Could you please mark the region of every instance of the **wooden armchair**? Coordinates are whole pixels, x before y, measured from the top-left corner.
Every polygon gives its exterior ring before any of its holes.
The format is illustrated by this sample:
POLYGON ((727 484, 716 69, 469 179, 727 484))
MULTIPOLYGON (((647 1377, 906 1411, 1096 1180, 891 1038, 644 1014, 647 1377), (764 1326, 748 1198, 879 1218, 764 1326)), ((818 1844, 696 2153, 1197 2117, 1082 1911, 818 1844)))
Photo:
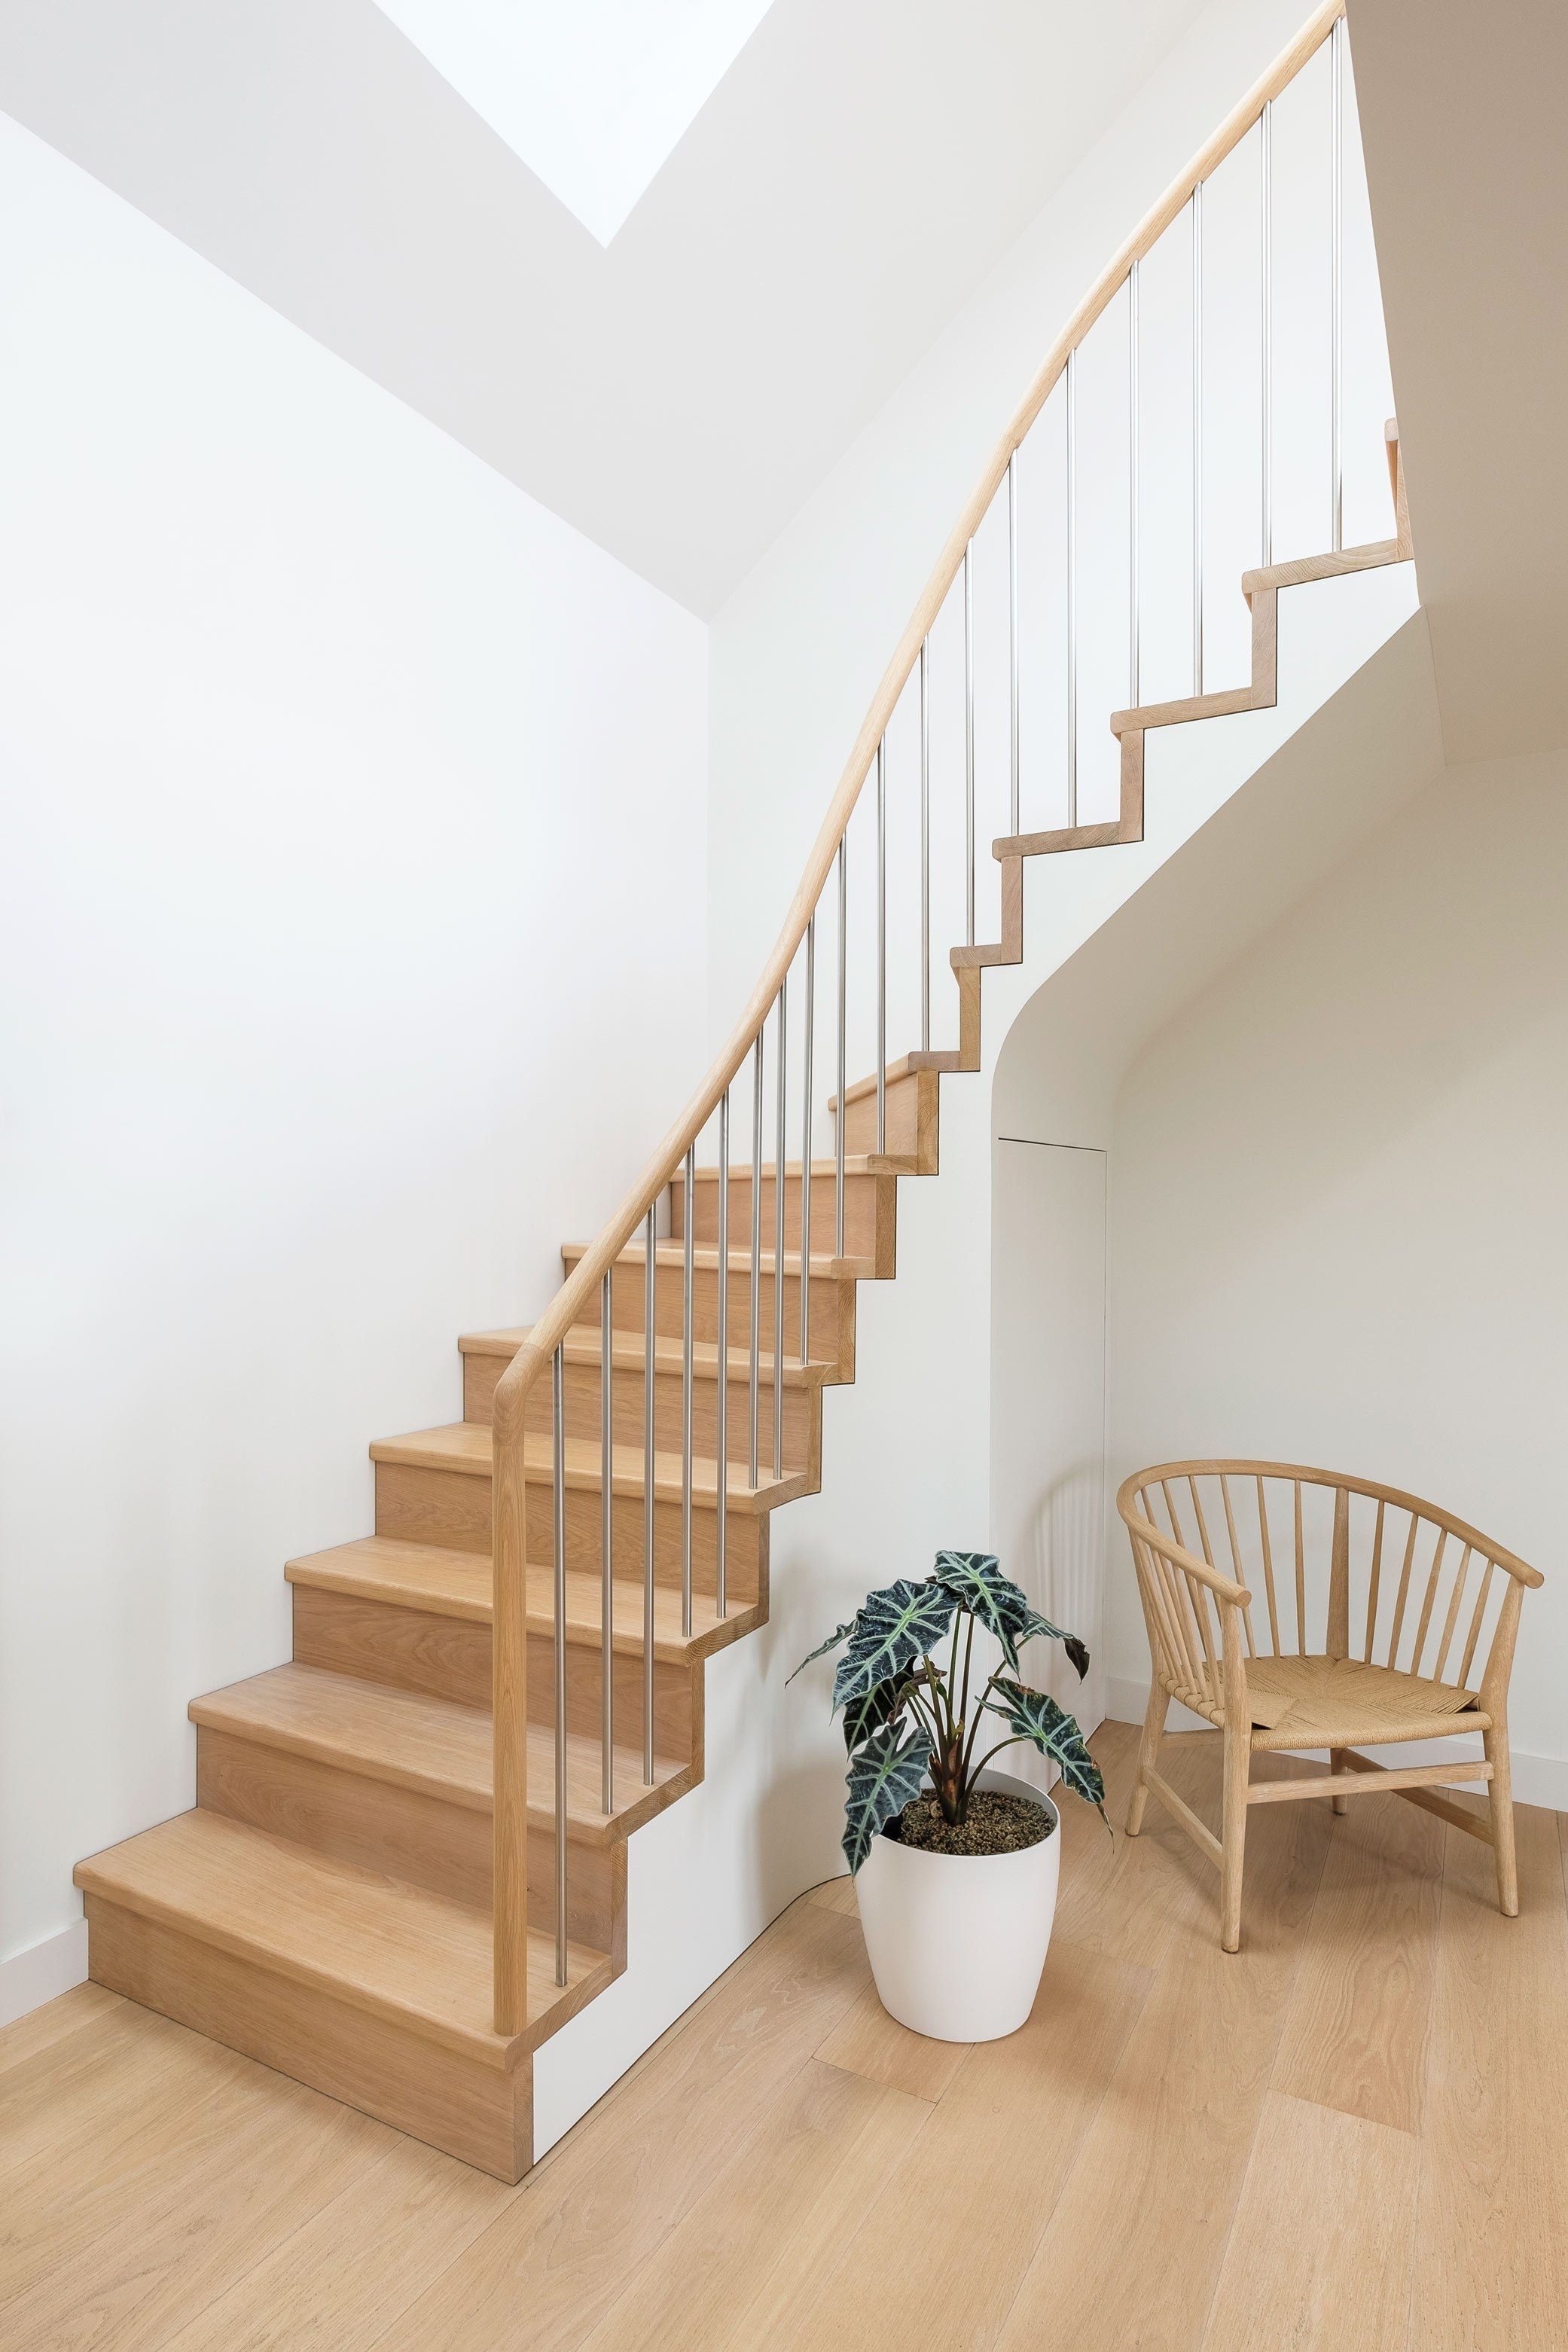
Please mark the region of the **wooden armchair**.
POLYGON ((1542 1584, 1541 1573, 1436 1506, 1392 1487, 1295 1465, 1215 1460, 1168 1464, 1133 1475, 1120 1488, 1117 1507, 1130 1534, 1154 1671, 1126 1832, 1136 1836, 1151 1790, 1221 1871, 1222 1948, 1238 1949, 1247 1808, 1258 1803, 1327 1797, 1340 1814, 1352 1795, 1392 1790, 1494 1845, 1500 1908, 1512 1917, 1518 1911, 1506 1699, 1524 1587, 1542 1584), (1156 1769, 1171 1698, 1207 1718, 1223 1735, 1222 1835, 1218 1840, 1156 1769), (1473 1761, 1386 1768, 1356 1752, 1363 1747, 1463 1735, 1479 1734, 1483 1754, 1473 1761), (1252 1753, 1327 1748, 1331 1771, 1252 1782, 1252 1753), (1462 1779, 1487 1783, 1490 1822, 1437 1793, 1434 1785, 1462 1779), (1322 1639, 1308 1647, 1311 1596, 1327 1594, 1322 1639), (1267 1629, 1254 1625, 1254 1589, 1266 1595, 1267 1629))

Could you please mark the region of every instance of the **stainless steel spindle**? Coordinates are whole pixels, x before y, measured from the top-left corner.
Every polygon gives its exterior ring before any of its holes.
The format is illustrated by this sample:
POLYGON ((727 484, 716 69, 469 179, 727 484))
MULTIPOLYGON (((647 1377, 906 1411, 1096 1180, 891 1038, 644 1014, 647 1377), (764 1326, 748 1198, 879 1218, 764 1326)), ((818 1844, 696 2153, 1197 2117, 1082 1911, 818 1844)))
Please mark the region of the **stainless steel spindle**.
MULTIPOLYGON (((965 784, 965 875, 966 940, 972 946, 975 940, 975 841, 973 545, 971 541, 964 550, 963 578, 964 672, 965 784)), ((881 772, 879 768, 879 782, 880 793, 881 772)))
POLYGON ((1331 546, 1337 552, 1342 546, 1342 363, 1343 62, 1344 16, 1335 18, 1331 44, 1331 546))
POLYGON ((1128 279, 1129 525, 1129 704, 1135 709, 1139 702, 1140 653, 1139 528, 1139 261, 1132 260, 1128 279))
POLYGON ((884 737, 878 746, 876 809, 877 829, 877 1152, 881 1156, 886 1150, 886 765, 884 737))
POLYGON ((773 1380, 773 1477, 783 1476, 783 1379, 785 1276, 785 1157, 787 1147, 787 997, 788 973, 781 981, 778 997, 774 1192, 774 1317, 773 1380))
POLYGON ((765 1022, 758 1033, 753 1045, 752 1154, 749 1312, 749 1425, 748 1472, 750 1487, 756 1489, 759 1474, 759 1433, 760 1267, 762 1223, 761 1192, 763 1109, 763 1062, 765 1022))
POLYGON ((566 1699, 563 1351, 559 1345, 552 1357, 553 1549, 552 1633, 553 1636, 555 1896, 556 1900, 555 1976, 558 1986, 565 1986, 568 1973, 568 1886, 566 1699))
POLYGON ((729 1136, 730 1090, 728 1085, 721 1099, 719 1113, 719 1196, 717 1253, 719 1265, 716 1320, 715 1450, 718 1467, 715 1538, 715 1603, 721 1621, 727 1615, 726 1568, 728 1455, 727 1434, 729 1237, 729 1136))
POLYGON ((1067 723, 1068 825, 1075 826, 1078 820, 1077 698, 1076 406, 1076 351, 1068 351, 1066 370, 1065 415, 1066 476, 1067 723))
POLYGON ((1008 526, 1010 736, 1010 832, 1016 836, 1020 828, 1020 778, 1018 557, 1016 453, 1009 459, 1007 470, 1008 526))
POLYGON ((645 1785, 652 1787, 654 1780, 655 1578, 656 1534, 654 1477, 657 1435, 657 1211, 650 1204, 645 1227, 644 1470, 643 1741, 643 1777, 645 1785))
POLYGON ((920 656, 919 702, 920 738, 921 908, 921 1050, 931 1050, 931 904, 929 639, 922 639, 920 656))
POLYGON ((1260 445, 1261 561, 1265 567, 1272 563, 1272 323, 1273 316, 1271 100, 1263 106, 1260 120, 1261 300, 1261 394, 1260 445))
POLYGON ((691 1635, 693 1612, 693 1350, 694 1330, 694 1188, 695 1145, 688 1147, 685 1161, 684 1202, 682 1400, 682 1631, 684 1637, 691 1635))
POLYGON ((815 912, 808 920, 805 938, 805 1013, 803 1049, 802 1167, 800 1195, 801 1255, 799 1359, 803 1366, 809 1361, 809 1312, 810 1296, 813 1056, 815 992, 815 912))
POLYGON ((847 1108, 847 840, 841 835, 837 854, 837 977, 836 1167, 836 1256, 842 1260, 845 1246, 846 1213, 845 1177, 847 1108))
POLYGON ((1203 182, 1194 187, 1192 198, 1193 346, 1193 380, 1192 392, 1193 434, 1192 469, 1193 484, 1193 691, 1195 696, 1204 692, 1203 436, 1203 182))
POLYGON ((601 1700, 602 1811, 608 1817, 614 1811, 614 1620, 613 1548, 613 1328, 611 1278, 606 1273, 601 1285, 601 1473, 602 1509, 601 1622, 601 1700))

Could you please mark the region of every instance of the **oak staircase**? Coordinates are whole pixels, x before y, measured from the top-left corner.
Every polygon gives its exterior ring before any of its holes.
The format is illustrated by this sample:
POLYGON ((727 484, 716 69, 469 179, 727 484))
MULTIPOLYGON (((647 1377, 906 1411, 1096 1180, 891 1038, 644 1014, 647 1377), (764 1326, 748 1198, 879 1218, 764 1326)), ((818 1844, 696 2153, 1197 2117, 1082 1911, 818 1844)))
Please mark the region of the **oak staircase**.
MULTIPOLYGON (((626 1967, 626 1840, 704 1776, 704 1662, 766 1620, 771 1512, 821 1485, 824 1390, 854 1379, 858 1286, 894 1277, 899 1181, 937 1174, 942 1076, 979 1067, 983 971, 1023 958, 1023 861, 1141 838, 1146 731, 1273 704, 1279 591, 1409 557, 1409 537, 1391 427, 1396 537, 1249 572, 1253 671, 1246 687, 1115 712, 1121 792, 1115 817, 999 838, 1001 937, 952 950, 959 1013, 957 1046, 919 1049, 847 1087, 832 1159, 784 1160, 782 1244, 773 1157, 701 1166, 689 1155, 719 1097, 711 1088, 607 1239, 563 1250, 567 1283, 549 1329, 497 1329, 461 1338, 462 1420, 374 1443, 375 1533, 291 1562, 293 1659, 196 1701, 196 1807, 80 1864, 95 1979, 509 2180, 530 2164, 531 2053, 626 1967), (668 1196, 669 1227, 647 1265, 646 1210, 668 1196), (518 1425, 499 1440, 491 1419, 504 1378, 518 1425), (499 1515, 494 1505, 502 1444, 518 1500, 499 1515), (496 1806, 498 1755, 513 1803, 496 1806)), ((1110 291, 1321 41, 1338 14, 1321 13, 1125 249, 1064 337, 1005 446, 1009 457, 1110 291)), ((945 557, 841 788, 840 833, 956 562, 945 557)), ((830 868, 826 858, 760 1000, 765 1016, 830 868)), ((963 551, 1004 474, 996 467, 950 546, 963 551)), ((717 1082, 724 1096, 762 1022, 752 1018, 717 1082)))

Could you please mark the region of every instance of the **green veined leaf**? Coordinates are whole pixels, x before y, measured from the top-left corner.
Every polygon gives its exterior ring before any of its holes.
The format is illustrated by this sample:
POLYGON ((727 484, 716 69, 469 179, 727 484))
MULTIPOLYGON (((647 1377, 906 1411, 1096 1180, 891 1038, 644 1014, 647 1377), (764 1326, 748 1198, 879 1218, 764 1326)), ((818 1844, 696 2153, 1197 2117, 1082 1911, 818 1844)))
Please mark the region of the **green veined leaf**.
POLYGON ((807 1655, 785 1679, 786 1685, 807 1665, 841 1643, 852 1631, 855 1620, 841 1624, 822 1643, 807 1655))
POLYGON ((933 1579, 918 1583, 904 1579, 868 1596, 850 1629, 847 1649, 836 1672, 833 1698, 835 1709, 867 1694, 931 1652, 951 1627, 957 1604, 955 1596, 933 1579))
POLYGON ((1017 1646, 1029 1636, 1026 1630, 1034 1614, 1025 1593, 1002 1574, 995 1556, 943 1549, 936 1555, 935 1578, 998 1642, 1014 1674, 1019 1671, 1017 1646))
POLYGON ((1079 1797, 1095 1804, 1104 1820, 1104 1778, 1089 1752, 1079 1724, 1047 1694, 998 1679, 984 1704, 1005 1721, 1010 1728, 1058 1764, 1066 1784, 1079 1797))
POLYGON ((868 1856, 873 1839, 920 1790, 931 1752, 930 1738, 918 1726, 900 1746, 898 1724, 889 1722, 863 1746, 851 1763, 847 1787, 846 1824, 842 1845, 851 1874, 857 1874, 868 1856))
POLYGON ((1031 1609, 1027 1623, 1016 1637, 1019 1647, 1032 1638, 1046 1637, 1060 1641, 1068 1656, 1075 1667, 1081 1681, 1087 1673, 1090 1654, 1079 1637, 1068 1633, 1031 1609))
POLYGON ((851 1751, 880 1727, 893 1719, 901 1710, 915 1677, 909 1668, 847 1704, 843 1719, 847 1749, 851 1751))

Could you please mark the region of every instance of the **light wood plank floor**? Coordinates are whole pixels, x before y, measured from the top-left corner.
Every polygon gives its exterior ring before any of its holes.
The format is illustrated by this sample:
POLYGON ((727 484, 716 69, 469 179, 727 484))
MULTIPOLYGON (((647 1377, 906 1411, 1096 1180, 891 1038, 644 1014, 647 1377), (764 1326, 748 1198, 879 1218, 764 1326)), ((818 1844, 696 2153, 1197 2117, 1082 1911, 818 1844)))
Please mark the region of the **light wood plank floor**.
MULTIPOLYGON (((1091 1814, 1068 1811, 1058 1924, 1035 2017, 1006 2042, 957 2049, 907 2035, 875 2003, 847 1880, 795 1904, 518 2189, 510 2189, 94 1987, 82 1988, 0 2035, 0 2341, 9 2352, 632 2352, 790 2347, 923 2352, 1558 2352, 1568 2344, 1568 1928, 1562 1842, 1568 1817, 1521 1812, 1521 1918, 1496 1914, 1487 1850, 1391 1797, 1369 1797, 1335 1822, 1326 1805, 1264 1808, 1250 1822, 1244 1952, 1217 1950, 1214 1874, 1152 1803, 1144 1837, 1109 1843, 1091 1814)), ((1218 1758, 1196 1741, 1167 1751, 1184 1794, 1213 1816, 1218 1758)), ((1120 1819, 1135 1735, 1110 1724, 1096 1738, 1120 1819)))

